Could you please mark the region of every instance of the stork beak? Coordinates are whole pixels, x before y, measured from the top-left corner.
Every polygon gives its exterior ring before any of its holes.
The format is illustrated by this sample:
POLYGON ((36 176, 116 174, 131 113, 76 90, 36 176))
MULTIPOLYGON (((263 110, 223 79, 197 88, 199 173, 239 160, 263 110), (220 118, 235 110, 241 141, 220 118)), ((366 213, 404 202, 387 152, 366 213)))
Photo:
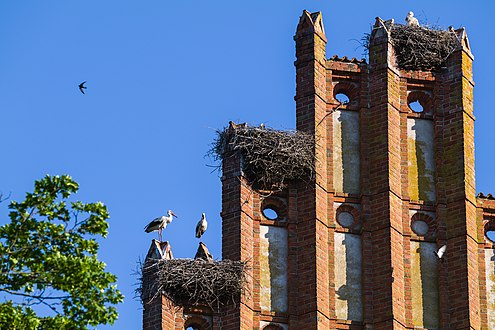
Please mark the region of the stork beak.
POLYGON ((171 211, 172 216, 178 218, 178 216, 172 212, 171 211))

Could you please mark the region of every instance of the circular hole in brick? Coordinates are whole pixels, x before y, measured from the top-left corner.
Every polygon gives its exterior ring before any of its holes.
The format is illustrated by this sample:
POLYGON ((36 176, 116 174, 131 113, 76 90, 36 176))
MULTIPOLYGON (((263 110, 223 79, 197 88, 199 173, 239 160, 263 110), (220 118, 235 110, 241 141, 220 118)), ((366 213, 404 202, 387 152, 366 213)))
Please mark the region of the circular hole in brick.
POLYGON ((488 239, 492 242, 495 243, 495 230, 487 230, 485 234, 488 239))
POLYGON ((278 218, 278 214, 273 208, 267 207, 263 209, 263 214, 267 219, 272 220, 276 220, 278 218))
POLYGON ((412 230, 419 236, 425 236, 428 232, 429 228, 428 224, 425 221, 417 220, 412 223, 412 230))
POLYGON ((344 93, 338 93, 335 95, 335 99, 339 102, 343 104, 348 104, 350 101, 349 97, 344 93))
POLYGON ((418 113, 420 113, 424 111, 423 107, 419 101, 413 101, 415 102, 411 102, 408 104, 410 109, 415 112, 418 113))
POLYGON ((263 330, 283 330, 283 328, 278 325, 272 324, 270 324, 263 328, 263 330))
POLYGON ((347 212, 343 211, 345 212, 340 212, 337 216, 337 220, 341 226, 346 227, 351 227, 354 222, 354 217, 351 213, 347 212))

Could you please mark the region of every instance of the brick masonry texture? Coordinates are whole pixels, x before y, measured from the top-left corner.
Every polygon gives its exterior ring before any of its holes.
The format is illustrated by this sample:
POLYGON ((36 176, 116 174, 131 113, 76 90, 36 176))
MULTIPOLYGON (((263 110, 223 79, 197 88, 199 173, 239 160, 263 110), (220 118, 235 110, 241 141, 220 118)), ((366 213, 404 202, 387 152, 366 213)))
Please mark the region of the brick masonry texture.
POLYGON ((143 329, 182 329, 192 323, 200 329, 261 329, 268 324, 273 328, 296 330, 325 329, 422 329, 422 315, 429 312, 418 304, 423 293, 412 290, 421 286, 421 258, 428 258, 428 270, 432 270, 432 257, 417 254, 416 247, 448 244, 444 262, 437 261, 438 283, 424 283, 423 287, 438 291, 438 315, 429 320, 443 329, 493 329, 495 324, 495 307, 488 304, 495 290, 495 277, 491 280, 495 266, 485 255, 491 256, 495 245, 485 235, 485 230, 495 230, 495 199, 476 197, 475 189, 472 55, 464 29, 456 30, 461 45, 448 58, 446 68, 433 72, 399 70, 395 65, 394 50, 386 27, 391 23, 377 18, 370 41, 369 62, 337 57, 325 58, 326 39, 321 14, 303 11, 294 37, 296 48, 296 128, 314 135, 317 142, 315 146, 316 179, 312 183, 292 182, 284 191, 270 192, 253 190, 243 176, 240 156, 224 159, 222 182, 222 258, 249 261, 247 292, 238 304, 215 311, 198 306, 172 309, 173 303, 162 297, 144 307, 143 329), (287 229, 287 312, 269 311, 260 301, 260 225, 279 226, 287 229), (336 279, 335 236, 344 237, 340 233, 349 233, 360 240, 362 267, 362 310, 358 321, 338 318, 336 311, 336 279), (342 184, 337 188, 334 163, 334 135, 333 111, 352 111, 358 114, 359 143, 359 191, 342 191, 342 184), (408 119, 426 119, 433 127, 430 152, 434 154, 434 197, 421 201, 421 194, 409 197, 411 176, 421 169, 411 167, 408 145, 408 119), (352 226, 343 228, 336 220, 337 212, 348 212, 355 218, 352 226), (273 205, 284 218, 271 220, 263 216, 263 205, 273 205), (412 221, 424 221, 428 226, 427 234, 420 236, 411 230, 412 221), (413 98, 423 104, 423 113, 410 110, 409 103, 413 98), (351 99, 346 105, 334 99, 337 93, 345 93, 351 99))

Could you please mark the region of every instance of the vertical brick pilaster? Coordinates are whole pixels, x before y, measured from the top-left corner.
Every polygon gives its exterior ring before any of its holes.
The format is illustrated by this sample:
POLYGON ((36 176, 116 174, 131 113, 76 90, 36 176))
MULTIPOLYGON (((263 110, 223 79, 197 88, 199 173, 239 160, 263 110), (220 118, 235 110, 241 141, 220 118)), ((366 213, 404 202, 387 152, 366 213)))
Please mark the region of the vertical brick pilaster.
POLYGON ((311 13, 304 11, 300 19, 294 39, 296 43, 296 129, 314 135, 317 142, 315 148, 315 156, 316 178, 313 186, 309 187, 302 182, 298 187, 297 210, 298 288, 298 312, 297 329, 330 329, 329 282, 329 238, 328 223, 327 174, 328 162, 326 149, 327 145, 326 86, 326 75, 325 56, 326 40, 322 22, 321 13, 311 13))
POLYGON ((480 328, 480 310, 478 238, 478 231, 476 211, 474 159, 474 134, 472 56, 468 49, 463 48, 456 51, 449 57, 446 69, 442 77, 443 111, 443 135, 442 166, 439 172, 440 179, 444 182, 444 195, 440 202, 444 208, 444 218, 440 219, 444 224, 446 229, 445 237, 447 245, 446 269, 441 273, 448 283, 441 288, 441 313, 445 316, 441 325, 456 328, 480 328))
POLYGON ((368 211, 369 220, 365 225, 365 230, 370 232, 372 251, 373 323, 378 327, 400 329, 405 326, 405 300, 404 295, 405 285, 403 235, 403 213, 401 175, 401 154, 400 79, 399 74, 393 66, 393 49, 383 22, 378 18, 370 45, 370 107, 367 124, 369 175, 369 186, 370 198, 365 207, 368 211))
MULTIPOLYGON (((169 299, 162 295, 158 295, 157 297, 150 297, 143 299, 143 330, 151 330, 174 329, 176 322, 176 314, 182 314, 181 308, 176 308, 169 299)), ((144 274, 143 282, 148 283, 152 283, 156 280, 156 276, 153 274, 144 274)))
POLYGON ((253 225, 253 192, 242 175, 241 166, 241 161, 239 156, 231 157, 225 159, 223 165, 222 188, 222 251, 223 259, 238 260, 251 262, 246 277, 248 281, 247 286, 247 294, 242 296, 238 306, 230 305, 224 312, 222 319, 223 326, 227 329, 251 329, 256 328, 255 323, 254 302, 253 298, 256 294, 255 289, 259 287, 253 275, 254 232, 253 225))

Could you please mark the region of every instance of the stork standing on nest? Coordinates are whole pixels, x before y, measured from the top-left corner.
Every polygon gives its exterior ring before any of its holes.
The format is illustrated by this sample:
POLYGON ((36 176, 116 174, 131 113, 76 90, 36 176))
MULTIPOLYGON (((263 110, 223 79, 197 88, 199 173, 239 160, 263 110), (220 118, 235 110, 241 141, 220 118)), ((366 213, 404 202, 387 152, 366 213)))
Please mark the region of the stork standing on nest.
POLYGON ((414 14, 411 10, 407 15, 405 19, 406 22, 408 26, 419 27, 419 23, 417 18, 414 17, 414 14))
POLYGON ((207 223, 205 213, 202 213, 202 216, 200 220, 197 224, 196 229, 196 238, 201 238, 202 234, 203 235, 207 228, 207 223))
POLYGON ((158 231, 159 239, 161 242, 162 240, 162 230, 165 229, 168 224, 172 222, 173 218, 174 217, 178 218, 177 217, 171 210, 168 210, 167 214, 169 215, 167 216, 163 216, 156 218, 153 220, 144 228, 146 233, 149 233, 153 231, 158 231))

